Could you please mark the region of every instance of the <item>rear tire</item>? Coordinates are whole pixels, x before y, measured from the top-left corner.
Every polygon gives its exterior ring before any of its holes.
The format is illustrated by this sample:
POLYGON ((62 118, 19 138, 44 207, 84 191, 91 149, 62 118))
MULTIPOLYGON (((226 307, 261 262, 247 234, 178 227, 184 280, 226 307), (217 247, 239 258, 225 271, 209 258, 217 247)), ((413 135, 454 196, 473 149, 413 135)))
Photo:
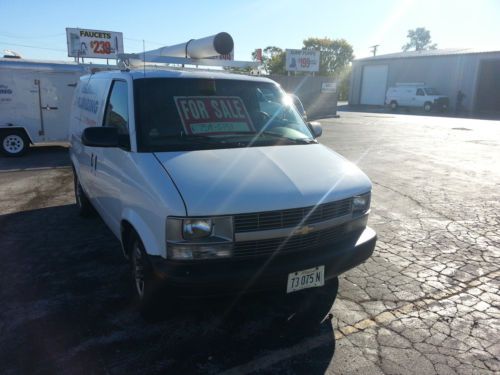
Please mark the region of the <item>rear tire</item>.
POLYGON ((74 177, 74 186, 75 198, 78 209, 79 215, 83 217, 90 217, 95 215, 95 211, 92 205, 86 195, 80 183, 77 174, 73 169, 74 177))
POLYGON ((1 151, 5 156, 12 157, 18 157, 24 155, 28 151, 29 145, 29 140, 24 132, 20 130, 15 129, 3 131, 0 135, 0 143, 1 151))

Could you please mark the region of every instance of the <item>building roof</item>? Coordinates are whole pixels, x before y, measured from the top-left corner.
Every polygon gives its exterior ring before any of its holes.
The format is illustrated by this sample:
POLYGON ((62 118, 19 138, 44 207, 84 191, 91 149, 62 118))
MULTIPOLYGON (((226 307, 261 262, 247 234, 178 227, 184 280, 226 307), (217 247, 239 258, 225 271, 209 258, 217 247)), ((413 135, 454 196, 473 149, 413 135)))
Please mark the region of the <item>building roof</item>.
POLYGON ((500 54, 500 50, 485 50, 469 48, 451 48, 449 49, 436 49, 432 50, 412 51, 402 52, 380 55, 357 59, 353 61, 370 61, 374 60, 395 59, 405 58, 426 57, 446 56, 451 55, 477 54, 498 53, 500 54))

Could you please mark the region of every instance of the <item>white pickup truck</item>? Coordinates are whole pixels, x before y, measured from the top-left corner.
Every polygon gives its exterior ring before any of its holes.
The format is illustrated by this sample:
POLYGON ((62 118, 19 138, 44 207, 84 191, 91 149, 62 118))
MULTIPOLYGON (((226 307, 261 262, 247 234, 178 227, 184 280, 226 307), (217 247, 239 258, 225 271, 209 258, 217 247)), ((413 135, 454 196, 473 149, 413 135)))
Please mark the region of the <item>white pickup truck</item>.
POLYGON ((70 139, 76 198, 80 213, 85 216, 96 210, 121 243, 125 257, 131 261, 137 299, 143 312, 153 311, 159 298, 165 300, 170 295, 197 295, 238 293, 262 290, 275 290, 296 296, 333 285, 336 295, 339 274, 364 262, 374 251, 377 234, 367 226, 370 203, 371 182, 359 168, 316 141, 322 132, 321 125, 306 123, 291 101, 275 82, 265 78, 210 72, 175 71, 130 71, 126 70, 82 76, 77 86, 71 112, 70 139), (282 103, 269 114, 260 107, 258 92, 272 92, 282 103))

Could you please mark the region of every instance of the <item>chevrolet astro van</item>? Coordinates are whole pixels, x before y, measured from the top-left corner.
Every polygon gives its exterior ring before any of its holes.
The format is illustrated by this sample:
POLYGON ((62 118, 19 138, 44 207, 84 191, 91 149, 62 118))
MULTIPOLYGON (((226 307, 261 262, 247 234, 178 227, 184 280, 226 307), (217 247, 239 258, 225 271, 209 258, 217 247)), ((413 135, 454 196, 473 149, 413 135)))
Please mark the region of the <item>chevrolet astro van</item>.
POLYGON ((364 262, 374 252, 376 233, 366 225, 370 208, 371 181, 359 168, 316 140, 323 133, 319 123, 306 123, 284 91, 271 79, 223 73, 180 70, 99 72, 81 77, 77 86, 72 106, 70 132, 70 155, 74 173, 74 187, 79 214, 86 217, 96 211, 122 244, 123 254, 130 261, 135 294, 142 312, 154 310, 158 301, 168 299, 169 293, 185 296, 251 293, 265 290, 298 297, 333 285, 332 293, 337 294, 338 275, 364 262), (264 109, 259 98, 263 91, 269 95, 264 109))

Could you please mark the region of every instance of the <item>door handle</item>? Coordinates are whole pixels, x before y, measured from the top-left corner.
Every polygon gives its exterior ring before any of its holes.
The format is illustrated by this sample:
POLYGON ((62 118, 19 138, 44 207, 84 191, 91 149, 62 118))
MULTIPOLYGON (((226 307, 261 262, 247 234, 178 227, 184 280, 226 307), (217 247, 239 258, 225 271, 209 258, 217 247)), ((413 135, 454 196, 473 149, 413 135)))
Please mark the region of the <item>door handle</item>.
POLYGON ((93 169, 95 172, 97 165, 97 155, 92 153, 91 155, 91 159, 90 163, 91 169, 93 169))
POLYGON ((42 109, 47 110, 56 110, 59 108, 57 107, 52 107, 48 105, 44 106, 46 107, 42 107, 42 109))

